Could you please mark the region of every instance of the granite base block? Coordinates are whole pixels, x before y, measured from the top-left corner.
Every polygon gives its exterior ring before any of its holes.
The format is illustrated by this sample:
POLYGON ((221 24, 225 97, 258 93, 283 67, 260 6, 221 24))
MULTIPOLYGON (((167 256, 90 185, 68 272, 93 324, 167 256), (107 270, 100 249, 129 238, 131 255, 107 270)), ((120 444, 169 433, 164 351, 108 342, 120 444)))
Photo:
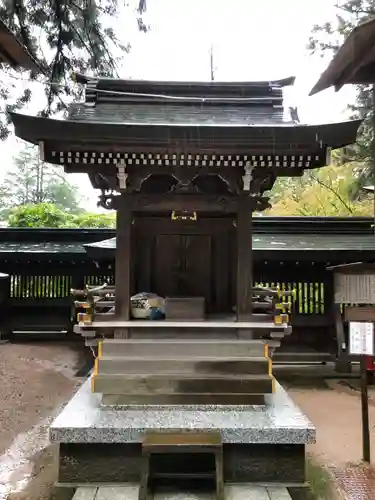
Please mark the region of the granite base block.
POLYGON ((295 405, 281 386, 276 382, 275 393, 265 395, 265 405, 228 406, 222 405, 188 405, 182 406, 164 405, 140 405, 115 408, 101 407, 101 395, 92 393, 90 389, 90 380, 87 380, 73 397, 50 427, 50 442, 67 443, 141 443, 146 432, 154 431, 163 432, 196 432, 219 431, 224 443, 302 444, 315 443, 316 431, 312 424, 295 405))
MULTIPOLYGON (((90 392, 90 381, 86 381, 50 427, 50 441, 60 443, 59 481, 63 483, 118 482, 139 481, 140 469, 141 445, 145 434, 150 431, 165 432, 200 432, 219 431, 222 438, 225 482, 266 482, 303 483, 305 479, 305 444, 315 442, 315 428, 294 404, 280 385, 276 383, 276 393, 265 396, 266 405, 229 406, 225 405, 178 406, 168 405, 141 405, 116 408, 101 407, 101 395, 90 392)), ((169 456, 161 456, 159 466, 169 471, 178 463, 169 456)), ((198 466, 203 457, 198 458, 193 462, 198 466)), ((201 462, 201 469, 208 465, 201 462)))
MULTIPOLYGON (((87 483, 98 483, 139 482, 141 466, 141 444, 134 443, 110 444, 100 443, 92 444, 78 443, 70 444, 60 443, 59 482, 76 484, 87 483)), ((301 485, 305 480, 305 446, 301 444, 294 445, 276 444, 233 444, 224 444, 223 454, 224 460, 224 481, 229 482, 237 482, 296 483, 301 485)), ((156 455, 157 469, 173 473, 181 469, 178 456, 170 455, 156 455)), ((207 470, 210 466, 210 455, 195 455, 192 462, 197 470, 207 470)), ((184 463, 187 465, 191 458, 189 453, 189 461, 184 463)), ((187 459, 180 456, 180 459, 187 459)))
POLYGON ((265 404, 265 394, 185 394, 163 395, 125 395, 103 394, 101 403, 103 407, 117 407, 141 405, 167 405, 183 407, 190 404, 199 405, 207 404, 212 405, 261 405, 265 404))

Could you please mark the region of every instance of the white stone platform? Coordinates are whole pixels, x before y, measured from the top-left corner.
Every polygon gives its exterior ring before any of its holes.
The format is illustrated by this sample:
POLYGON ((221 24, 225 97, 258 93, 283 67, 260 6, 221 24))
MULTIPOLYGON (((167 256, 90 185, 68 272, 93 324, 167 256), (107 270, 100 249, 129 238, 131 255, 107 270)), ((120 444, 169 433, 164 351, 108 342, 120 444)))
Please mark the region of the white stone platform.
MULTIPOLYGON (((266 487, 249 484, 232 485, 225 485, 225 498, 228 500, 291 500, 291 497, 285 487, 278 486, 266 487)), ((138 500, 139 485, 135 484, 130 484, 125 486, 104 486, 96 487, 92 486, 78 487, 72 500, 138 500)), ((192 493, 182 492, 180 493, 155 493, 154 500, 215 500, 217 496, 213 493, 192 493)))
POLYGON ((170 432, 183 431, 220 431, 224 443, 243 443, 303 444, 314 443, 316 438, 316 430, 312 424, 292 401, 280 384, 276 383, 276 392, 266 396, 266 405, 238 406, 135 406, 116 408, 105 408, 100 405, 102 395, 92 393, 90 389, 90 380, 87 380, 69 402, 52 424, 50 428, 50 442, 67 443, 141 443, 145 433, 151 431, 170 432))

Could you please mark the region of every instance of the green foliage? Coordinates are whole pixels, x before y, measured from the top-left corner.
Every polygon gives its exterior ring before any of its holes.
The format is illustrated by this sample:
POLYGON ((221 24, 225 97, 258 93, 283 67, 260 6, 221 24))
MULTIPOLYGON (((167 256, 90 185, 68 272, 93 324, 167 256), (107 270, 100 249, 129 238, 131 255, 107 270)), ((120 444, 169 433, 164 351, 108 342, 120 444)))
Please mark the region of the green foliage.
POLYGON ((75 213, 80 211, 80 206, 81 198, 78 187, 68 182, 67 177, 64 173, 61 167, 49 164, 39 161, 37 149, 33 146, 28 146, 14 159, 15 169, 7 173, 4 180, 0 186, 0 202, 1 208, 0 213, 4 218, 8 215, 11 209, 16 206, 37 203, 51 203, 55 205, 63 211, 75 213))
POLYGON ((336 497, 335 492, 335 487, 333 478, 329 471, 325 467, 321 465, 312 457, 308 456, 306 463, 306 479, 310 486, 310 489, 312 494, 312 498, 322 500, 331 500, 336 497))
MULTIPOLYGON (((375 0, 344 0, 338 3, 336 21, 333 23, 327 22, 320 26, 315 24, 311 35, 308 47, 312 53, 317 53, 333 56, 337 51, 354 27, 370 18, 375 16, 375 0)), ((372 86, 368 85, 359 85, 354 87, 356 88, 356 99, 354 104, 350 106, 353 118, 365 118, 364 123, 361 128, 357 143, 347 148, 345 152, 346 160, 350 160, 362 162, 367 166, 359 173, 358 186, 361 186, 373 179, 373 170, 371 165, 373 129, 372 122, 373 109, 372 102, 372 86)))
POLYGON ((372 193, 363 192, 354 199, 353 192, 353 184, 361 172, 361 165, 353 162, 342 166, 332 165, 319 169, 306 171, 302 177, 289 179, 281 178, 276 182, 271 194, 272 207, 265 215, 290 216, 372 216, 374 204, 372 193))
MULTIPOLYGON (((116 76, 119 60, 113 56, 113 49, 117 47, 124 53, 129 52, 130 46, 121 44, 113 29, 104 27, 104 19, 117 16, 119 9, 119 0, 77 0, 73 1, 39 0, 0 1, 0 17, 15 34, 33 56, 40 61, 46 76, 45 80, 46 106, 40 110, 43 115, 47 116, 54 112, 65 109, 64 96, 77 98, 76 89, 69 84, 69 77, 72 71, 88 72, 90 69, 103 76, 116 76)), ((15 84, 10 87, 4 75, 9 69, 1 68, 0 79, 0 138, 5 138, 10 134, 8 112, 20 108, 31 99, 31 88, 25 88, 15 99, 13 103, 9 103, 13 93, 20 93, 15 84)), ((138 8, 138 25, 140 30, 148 31, 140 16, 147 6, 145 0, 140 0, 138 8)), ((31 74, 29 79, 35 79, 36 75, 31 74)))
POLYGON ((9 227, 18 227, 41 228, 45 227, 50 228, 69 227, 69 215, 66 214, 53 204, 47 203, 41 203, 37 204, 30 204, 22 205, 13 209, 10 214, 8 221, 9 227))
POLYGON ((76 214, 65 212, 55 205, 50 203, 39 203, 37 204, 28 204, 22 205, 11 210, 8 221, 9 227, 49 228, 115 228, 115 214, 95 214, 87 212, 76 214))
POLYGON ((110 213, 108 214, 97 214, 84 212, 73 217, 73 223, 76 227, 85 228, 115 228, 116 224, 116 219, 115 214, 110 213))

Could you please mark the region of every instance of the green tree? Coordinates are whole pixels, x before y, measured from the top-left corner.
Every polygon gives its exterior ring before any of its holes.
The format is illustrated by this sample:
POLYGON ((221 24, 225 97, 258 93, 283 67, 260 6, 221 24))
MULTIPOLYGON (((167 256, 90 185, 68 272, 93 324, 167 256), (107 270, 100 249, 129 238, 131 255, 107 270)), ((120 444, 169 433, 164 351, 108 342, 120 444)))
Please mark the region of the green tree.
POLYGON ((22 205, 11 210, 8 220, 9 227, 47 228, 115 228, 115 213, 96 214, 87 212, 83 212, 78 214, 66 213, 57 206, 51 203, 38 203, 36 204, 28 204, 22 205))
POLYGON ((45 202, 54 204, 63 211, 79 212, 81 199, 78 187, 70 183, 60 167, 46 163, 39 160, 35 146, 27 146, 18 156, 14 157, 14 161, 15 169, 7 173, 4 180, 0 186, 0 202, 2 206, 0 213, 7 215, 12 207, 22 205, 45 202))
POLYGON ((9 227, 47 228, 53 228, 70 227, 69 221, 72 216, 67 214, 51 203, 41 203, 37 204, 26 204, 12 209, 8 221, 9 227))
MULTIPOLYGON (((64 97, 76 98, 75 88, 70 85, 69 76, 72 71, 86 72, 92 70, 103 76, 116 76, 119 59, 113 56, 115 47, 125 53, 129 51, 130 46, 121 44, 116 36, 114 30, 104 25, 106 19, 115 17, 119 11, 119 0, 16 0, 3 0, 0 4, 0 17, 15 34, 33 56, 39 61, 44 69, 45 79, 46 106, 40 110, 46 116, 54 112, 65 108, 64 97)), ((12 100, 12 94, 17 93, 16 85, 10 86, 5 74, 10 70, 2 67, 0 71, 0 138, 6 138, 10 132, 8 111, 18 109, 31 100, 31 90, 28 86, 12 100)), ((141 18, 146 6, 146 0, 139 0, 137 17, 139 29, 143 31, 147 30, 141 18)), ((35 79, 36 75, 30 73, 30 79, 35 79)))
MULTIPOLYGON (((314 54, 328 55, 333 56, 337 51, 354 27, 370 18, 375 16, 375 0, 344 0, 337 3, 337 13, 335 22, 328 22, 321 25, 314 25, 308 47, 314 54)), ((364 167, 358 174, 356 180, 356 186, 359 188, 370 180, 373 180, 373 170, 371 166, 373 129, 372 124, 373 105, 372 104, 372 86, 368 85, 356 85, 356 98, 354 103, 350 107, 353 118, 365 118, 364 123, 361 128, 357 143, 345 149, 345 159, 363 162, 364 167)))
POLYGON ((96 213, 82 212, 84 213, 78 214, 74 217, 73 222, 77 227, 84 228, 116 228, 116 218, 114 213, 94 214, 96 213))
POLYGON ((353 180, 361 166, 354 162, 342 166, 332 165, 317 170, 306 171, 302 177, 286 180, 281 178, 276 183, 271 193, 272 208, 265 215, 286 216, 371 216, 373 212, 373 195, 364 191, 354 200, 352 194, 353 180))

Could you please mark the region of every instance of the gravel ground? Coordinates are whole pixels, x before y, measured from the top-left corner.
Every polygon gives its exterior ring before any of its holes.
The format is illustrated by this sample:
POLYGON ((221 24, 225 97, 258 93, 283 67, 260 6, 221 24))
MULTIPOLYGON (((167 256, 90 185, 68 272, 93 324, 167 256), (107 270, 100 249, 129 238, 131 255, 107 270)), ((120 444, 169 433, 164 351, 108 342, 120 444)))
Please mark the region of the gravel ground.
MULTIPOLYGON (((76 370, 85 363, 82 346, 70 346, 66 344, 29 344, 5 344, 0 346, 0 500, 50 500, 56 475, 57 457, 56 448, 48 444, 48 425, 64 403, 68 401, 82 380, 74 377, 76 370)), ((304 387, 298 379, 298 387, 288 380, 287 389, 294 400, 308 416, 317 428, 317 444, 309 446, 309 451, 326 467, 344 468, 348 465, 359 463, 361 459, 361 418, 359 393, 332 381, 326 384, 321 379, 315 383, 306 379, 308 384, 304 387)), ((370 409, 372 449, 375 450, 375 391, 372 391, 372 403, 370 409)), ((72 492, 66 492, 58 495, 58 500, 66 500, 72 492)))
POLYGON ((16 344, 0 344, 0 500, 9 499, 41 500, 49 497, 49 489, 54 479, 51 449, 42 452, 48 444, 48 425, 61 406, 71 397, 79 382, 73 375, 84 361, 77 351, 77 347, 56 343, 42 344, 38 343, 16 344), (17 490, 23 489, 26 482, 39 483, 41 472, 44 479, 44 484, 40 484, 35 492, 26 487, 23 493, 18 494, 17 490), (50 472, 50 477, 46 477, 46 465, 50 472))
MULTIPOLYGON (((361 463, 362 453, 361 402, 359 392, 343 388, 337 382, 331 382, 327 390, 322 389, 318 390, 311 389, 307 390, 291 388, 289 392, 294 401, 305 413, 317 428, 317 443, 309 446, 309 450, 321 462, 329 467, 344 467, 361 463)), ((369 406, 371 449, 375 451, 375 407, 373 402, 369 406)))

